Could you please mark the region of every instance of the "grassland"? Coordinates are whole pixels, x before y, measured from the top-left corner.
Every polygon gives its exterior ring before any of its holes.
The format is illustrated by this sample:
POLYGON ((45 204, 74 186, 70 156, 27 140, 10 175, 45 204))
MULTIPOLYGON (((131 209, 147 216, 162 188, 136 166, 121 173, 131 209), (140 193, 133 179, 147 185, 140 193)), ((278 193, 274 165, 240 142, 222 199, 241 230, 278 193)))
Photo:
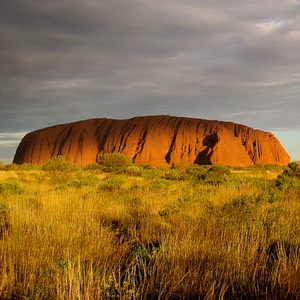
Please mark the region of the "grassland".
POLYGON ((249 168, 204 167, 196 166, 153 169, 148 166, 137 167, 129 165, 125 168, 94 165, 84 168, 76 167, 57 159, 42 167, 27 165, 0 165, 0 299, 300 299, 300 211, 299 164, 292 164, 287 168, 272 166, 261 166, 249 168))

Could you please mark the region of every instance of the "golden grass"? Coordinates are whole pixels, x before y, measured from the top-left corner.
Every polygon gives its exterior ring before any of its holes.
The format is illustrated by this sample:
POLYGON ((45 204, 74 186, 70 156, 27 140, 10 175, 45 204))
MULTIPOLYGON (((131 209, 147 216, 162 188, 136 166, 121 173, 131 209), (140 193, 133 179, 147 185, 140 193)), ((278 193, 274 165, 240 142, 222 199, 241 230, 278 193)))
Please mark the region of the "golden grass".
POLYGON ((300 261, 299 257, 300 207, 299 191, 295 190, 280 193, 272 183, 273 175, 246 176, 242 173, 235 174, 235 180, 218 185, 204 184, 188 179, 182 180, 166 180, 157 175, 142 177, 106 174, 93 170, 78 170, 53 178, 53 174, 38 169, 31 171, 1 171, 0 177, 3 188, 0 198, 0 225, 2 229, 0 239, 0 299, 282 299, 300 299, 300 261), (4 191, 5 184, 13 182, 16 186, 14 190, 4 191), (278 196, 274 201, 267 194, 271 192, 278 196))

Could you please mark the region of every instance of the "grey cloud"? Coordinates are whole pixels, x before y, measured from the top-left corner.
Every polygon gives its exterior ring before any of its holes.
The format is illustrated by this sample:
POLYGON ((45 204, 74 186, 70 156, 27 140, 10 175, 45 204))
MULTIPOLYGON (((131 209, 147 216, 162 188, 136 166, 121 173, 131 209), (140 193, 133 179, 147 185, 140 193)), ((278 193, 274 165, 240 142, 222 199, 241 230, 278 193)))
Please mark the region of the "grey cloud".
POLYGON ((300 38, 300 1, 269 0, 265 1, 208 0, 204 1, 112 0, 91 1, 65 0, 40 1, 36 0, 2 0, 0 6, 0 132, 30 130, 58 123, 93 117, 110 117, 125 118, 137 115, 158 114, 167 114, 228 120, 267 130, 284 129, 300 129, 299 109, 300 53, 298 49, 300 38))

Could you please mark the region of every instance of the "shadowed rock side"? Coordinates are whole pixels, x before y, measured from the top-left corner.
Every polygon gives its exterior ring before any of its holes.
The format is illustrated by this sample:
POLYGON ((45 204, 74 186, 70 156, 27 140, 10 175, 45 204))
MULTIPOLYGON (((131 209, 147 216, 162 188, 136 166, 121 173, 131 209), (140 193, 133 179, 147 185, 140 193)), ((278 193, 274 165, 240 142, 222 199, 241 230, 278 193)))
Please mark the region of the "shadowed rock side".
POLYGON ((270 133, 250 128, 246 126, 227 122, 205 120, 180 117, 162 116, 152 116, 148 117, 138 117, 126 120, 100 119, 94 119, 53 126, 35 131, 26 135, 19 145, 14 158, 14 163, 30 163, 43 164, 48 160, 61 155, 68 161, 83 166, 97 161, 98 157, 105 153, 120 152, 132 158, 135 165, 148 164, 152 166, 169 165, 180 163, 217 164, 222 164, 230 166, 247 166, 260 163, 267 164, 287 165, 290 160, 289 156, 275 137, 270 133))

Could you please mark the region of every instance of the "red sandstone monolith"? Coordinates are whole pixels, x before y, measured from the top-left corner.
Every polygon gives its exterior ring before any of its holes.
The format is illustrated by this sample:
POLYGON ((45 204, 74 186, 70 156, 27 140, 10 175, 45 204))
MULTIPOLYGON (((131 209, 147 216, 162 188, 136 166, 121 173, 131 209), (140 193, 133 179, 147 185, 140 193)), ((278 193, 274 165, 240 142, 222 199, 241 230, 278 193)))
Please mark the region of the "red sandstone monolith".
POLYGON ((46 161, 60 155, 70 162, 83 166, 96 162, 102 154, 115 152, 122 153, 131 158, 136 165, 147 164, 154 166, 171 165, 180 163, 215 164, 222 164, 230 166, 249 166, 255 164, 266 164, 287 165, 290 161, 290 157, 272 133, 254 129, 243 125, 227 122, 168 116, 146 116, 124 120, 104 119, 93 119, 58 125, 31 132, 24 137, 18 147, 14 159, 14 163, 34 163, 42 166, 46 161))

